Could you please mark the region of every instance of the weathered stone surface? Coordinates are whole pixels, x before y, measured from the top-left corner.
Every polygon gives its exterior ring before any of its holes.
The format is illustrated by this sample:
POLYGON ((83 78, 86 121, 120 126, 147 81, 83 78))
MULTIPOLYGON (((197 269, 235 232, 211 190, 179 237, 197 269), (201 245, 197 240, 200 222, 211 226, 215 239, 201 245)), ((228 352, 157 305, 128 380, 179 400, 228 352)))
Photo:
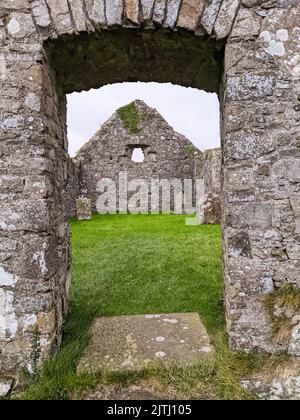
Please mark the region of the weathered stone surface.
POLYGON ((204 183, 203 217, 203 223, 208 224, 217 224, 221 223, 221 182, 222 184, 221 175, 221 164, 222 160, 221 153, 221 149, 213 149, 211 150, 207 150, 200 156, 196 156, 196 177, 203 179, 204 183))
POLYGON ((158 392, 154 392, 148 386, 144 384, 140 386, 136 385, 131 385, 120 388, 119 386, 100 386, 95 389, 88 391, 84 392, 84 394, 74 398, 76 401, 77 399, 86 401, 93 400, 99 401, 106 400, 104 401, 115 400, 121 401, 124 400, 132 400, 136 401, 141 400, 153 400, 151 401, 159 400, 163 400, 174 399, 174 394, 170 393, 169 399, 167 393, 162 395, 158 392))
POLYGON ((214 31, 217 37, 217 38, 221 39, 227 37, 230 33, 234 23, 235 18, 237 14, 240 4, 240 0, 223 0, 217 19, 214 26, 214 31))
MULTIPOLYGON (((83 2, 84 0, 69 0, 69 5, 73 20, 74 20, 75 27, 78 32, 87 31, 85 30, 89 29, 87 24, 86 17, 85 12, 84 14, 83 2)), ((87 0, 85 0, 86 7, 87 9, 88 14, 91 9, 92 9, 91 16, 88 16, 92 19, 96 18, 95 19, 96 23, 97 21, 97 14, 96 12, 96 16, 93 14, 96 1, 93 5, 90 4, 92 3, 87 0)), ((99 7, 98 3, 97 5, 97 9, 99 7)))
POLYGON ((175 363, 181 366, 187 366, 195 364, 203 360, 212 360, 214 353, 209 337, 197 313, 172 314, 127 316, 107 318, 100 318, 95 321, 92 327, 92 339, 78 365, 77 372, 82 373, 95 373, 104 368, 113 371, 140 370, 158 361, 166 363, 175 363))
POLYGON ((135 24, 138 24, 139 22, 139 15, 140 11, 139 6, 139 0, 126 0, 125 3, 125 10, 126 18, 131 22, 135 24))
POLYGON ((201 23, 203 27, 204 27, 208 34, 211 34, 212 32, 221 6, 222 0, 207 0, 207 2, 201 19, 201 23))
POLYGON ((46 2, 46 0, 34 0, 31 4, 32 12, 36 23, 42 30, 47 29, 51 26, 51 20, 48 8, 46 2))
POLYGON ((11 14, 7 25, 7 30, 9 34, 12 38, 18 39, 22 39, 30 37, 33 34, 35 34, 35 28, 32 16, 26 13, 18 13, 16 12, 11 14))
POLYGON ((299 18, 299 9, 293 13, 287 12, 291 20, 287 26, 283 10, 279 12, 273 8, 261 10, 241 9, 238 14, 235 25, 228 41, 226 55, 232 63, 227 68, 227 84, 228 100, 225 105, 225 138, 223 155, 225 159, 224 197, 226 204, 224 209, 225 215, 224 243, 225 281, 228 320, 234 318, 229 330, 231 345, 236 348, 249 348, 248 339, 244 336, 244 344, 241 340, 241 332, 248 328, 248 336, 252 335, 250 348, 276 351, 287 350, 292 353, 298 349, 298 333, 297 322, 294 327, 294 337, 277 348, 270 340, 270 320, 255 293, 269 293, 275 286, 278 290, 286 283, 298 286, 299 268, 297 253, 297 219, 295 211, 298 187, 297 174, 297 155, 289 146, 298 131, 296 119, 292 115, 297 95, 292 74, 296 62, 291 63, 281 74, 289 74, 287 83, 282 83, 281 77, 275 70, 274 63, 281 68, 283 53, 294 57, 290 45, 295 45, 296 39, 292 39, 288 28, 296 24, 294 19, 299 18), (276 112, 283 112, 290 100, 290 104, 284 118, 273 119, 276 112), (265 138, 267 132, 280 134, 275 144, 270 136, 265 138), (241 271, 247 279, 248 284, 241 280, 241 271), (257 284, 264 285, 261 292, 257 289, 257 284), (286 95, 289 88, 293 91, 292 96, 286 95), (251 267, 251 278, 247 273, 247 267, 251 267), (243 295, 248 297, 248 303, 241 299, 243 295), (255 318, 262 321, 255 326, 255 318), (244 259, 243 263, 237 264, 238 259, 244 259))
POLYGON ((11 380, 7 380, 5 381, 0 381, 0 397, 4 397, 9 394, 10 390, 12 389, 13 381, 11 380))
POLYGON ((77 219, 80 220, 91 220, 92 218, 91 204, 91 200, 87 198, 81 198, 76 200, 76 209, 77 219))
POLYGON ((253 393, 254 393, 259 397, 264 400, 300 400, 300 376, 294 376, 287 379, 279 380, 273 380, 271 384, 264 384, 259 381, 243 381, 242 384, 244 388, 253 393))
POLYGON ((153 20, 155 24, 161 25, 163 22, 165 17, 166 5, 167 0, 155 0, 155 3, 153 13, 153 20))
POLYGON ((174 28, 174 27, 176 24, 179 13, 179 9, 181 5, 181 0, 167 0, 167 10, 164 22, 164 26, 168 28, 174 28))
POLYGON ((5 4, 3 1, 3 6, 1 2, 1 7, 6 8, 10 10, 14 10, 27 9, 28 7, 28 0, 5 0, 5 4))
POLYGON ((246 9, 240 11, 236 20, 230 36, 233 38, 243 39, 245 40, 252 39, 258 36, 260 32, 261 26, 262 18, 260 17, 251 10, 244 10, 246 9))
POLYGON ((300 234, 300 197, 296 196, 295 196, 291 198, 291 203, 292 209, 294 213, 295 221, 295 234, 300 234))
POLYGON ((232 257, 245 257, 252 258, 252 255, 250 238, 249 234, 246 232, 240 232, 234 236, 230 237, 228 242, 229 252, 229 256, 232 257))
POLYGON ((187 29, 192 31, 196 30, 203 12, 207 0, 183 0, 178 19, 177 25, 178 27, 187 29))
POLYGON ((88 16, 90 20, 94 25, 97 28, 101 27, 106 25, 105 8, 105 1, 103 0, 85 0, 86 7, 88 16))
POLYGON ((245 389, 263 400, 300 400, 300 372, 298 360, 295 361, 274 371, 271 378, 266 375, 265 377, 263 372, 256 378, 252 378, 244 380, 241 383, 245 389))
POLYGON ((105 4, 106 6, 106 13, 107 25, 110 26, 120 25, 122 24, 123 10, 123 0, 106 0, 105 4))
POLYGON ((71 15, 70 16, 68 1, 66 0, 46 0, 48 5, 55 28, 55 29, 58 34, 67 33, 71 33, 74 29, 72 24, 71 15))
POLYGON ((143 20, 147 22, 147 21, 151 21, 152 19, 153 12, 155 0, 141 0, 141 5, 143 20))
POLYGON ((293 183, 299 183, 300 181, 300 159, 295 159, 291 166, 289 170, 289 181, 293 183))
POLYGON ((247 100, 251 99, 264 98, 272 95, 274 91, 276 80, 274 76, 270 76, 253 74, 248 74, 242 77, 237 76, 229 78, 227 84, 227 94, 229 100, 247 100))
MULTIPOLYGON (((298 357, 300 356, 300 314, 298 314, 294 316, 292 320, 294 325, 295 324, 296 324, 292 330, 288 349, 289 354, 298 357)), ((300 384, 300 377, 299 379, 299 386, 300 384)))

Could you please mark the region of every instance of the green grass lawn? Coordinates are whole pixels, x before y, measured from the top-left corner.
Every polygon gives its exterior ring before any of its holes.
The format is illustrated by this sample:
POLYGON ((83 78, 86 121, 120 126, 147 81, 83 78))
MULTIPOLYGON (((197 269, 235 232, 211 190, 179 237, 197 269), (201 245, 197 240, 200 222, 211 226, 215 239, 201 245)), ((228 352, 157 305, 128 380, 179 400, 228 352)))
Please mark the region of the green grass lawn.
POLYGON ((105 216, 95 215, 92 222, 72 222, 72 235, 74 264, 73 269, 73 285, 71 295, 71 309, 69 326, 78 331, 78 323, 89 324, 95 316, 109 316, 113 315, 182 312, 199 312, 208 328, 212 330, 222 329, 224 322, 223 311, 221 306, 222 290, 221 257, 221 230, 219 226, 185 226, 185 216, 165 215, 114 215, 105 216))
POLYGON ((94 215, 93 220, 88 222, 72 221, 73 265, 73 274, 69 317, 65 325, 63 345, 57 357, 46 365, 44 369, 31 380, 28 390, 22 395, 22 399, 67 399, 87 388, 95 386, 99 383, 108 384, 121 382, 130 383, 140 380, 141 374, 137 376, 133 373, 119 376, 101 375, 96 378, 76 375, 76 364, 88 341, 89 328, 96 317, 129 314, 164 313, 177 312, 198 312, 206 326, 217 351, 215 366, 198 366, 188 372, 175 367, 172 372, 161 369, 155 372, 142 372, 143 378, 154 376, 167 385, 171 383, 192 396, 188 391, 198 389, 196 397, 209 394, 211 398, 247 398, 239 386, 239 378, 258 364, 258 360, 253 356, 230 353, 227 346, 222 295, 221 226, 185 226, 185 216, 169 215, 112 215, 106 216, 94 215))

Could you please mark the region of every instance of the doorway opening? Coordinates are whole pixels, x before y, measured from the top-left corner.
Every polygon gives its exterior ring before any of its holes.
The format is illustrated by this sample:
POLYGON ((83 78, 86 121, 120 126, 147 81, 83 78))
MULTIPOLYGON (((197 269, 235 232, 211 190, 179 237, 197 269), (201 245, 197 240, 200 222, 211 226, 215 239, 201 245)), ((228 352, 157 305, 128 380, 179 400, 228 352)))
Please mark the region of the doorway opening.
MULTIPOLYGON (((58 116, 61 120, 63 136, 67 134, 65 94, 74 94, 68 98, 69 117, 72 111, 70 105, 73 98, 79 98, 79 92, 86 91, 80 95, 95 94, 90 89, 104 89, 114 88, 113 83, 129 83, 131 88, 138 81, 154 89, 154 84, 158 83, 159 97, 165 101, 169 113, 181 105, 181 109, 173 114, 173 121, 166 115, 158 115, 160 107, 137 94, 114 107, 115 113, 111 119, 109 113, 90 135, 77 135, 78 145, 70 144, 75 162, 68 161, 76 174, 76 164, 82 170, 88 172, 96 187, 91 190, 87 178, 79 176, 80 195, 97 205, 100 190, 105 194, 108 188, 99 186, 102 178, 98 173, 99 163, 104 166, 106 176, 114 182, 116 165, 124 172, 131 166, 133 171, 128 179, 129 183, 139 178, 134 172, 144 165, 131 165, 131 151, 128 145, 142 145, 151 170, 158 178, 160 168, 174 178, 180 170, 180 180, 196 176, 197 158, 202 158, 202 150, 177 125, 180 120, 183 125, 193 127, 194 123, 187 123, 190 119, 197 120, 197 113, 207 111, 208 103, 199 108, 189 99, 184 113, 182 97, 183 90, 189 97, 202 90, 215 94, 209 97, 217 104, 214 112, 217 116, 214 129, 219 139, 219 106, 217 96, 220 90, 225 42, 194 37, 185 32, 172 34, 167 31, 155 31, 150 33, 125 29, 71 37, 64 37, 48 43, 49 62, 55 73, 58 103, 58 116), (120 138, 125 138, 119 159, 107 145, 117 147, 120 143, 120 138), (148 129, 149 136, 160 142, 161 151, 151 145, 147 139, 143 138, 148 129), (95 147, 98 137, 94 132, 98 129, 104 136, 99 150, 95 147), (170 93, 174 85, 178 89, 173 101, 170 93), (129 121, 133 111, 134 125, 129 121), (175 153, 177 157, 175 161, 169 157, 175 153), (116 121, 116 130, 110 131, 116 121), (131 47, 124 51, 124 44, 131 47), (93 190, 98 196, 92 197, 93 190)), ((65 329, 68 333, 70 346, 76 345, 74 360, 76 364, 87 343, 83 340, 79 351, 77 337, 86 337, 95 318, 110 316, 182 313, 193 312, 200 315, 208 331, 224 331, 224 312, 220 304, 222 294, 221 231, 220 225, 188 226, 185 222, 186 214, 170 214, 111 214, 107 215, 95 214, 91 222, 71 221, 73 250, 70 313, 65 329)), ((87 107, 77 120, 81 128, 88 126, 85 116, 91 108, 87 107)), ((131 192, 128 209, 134 199, 139 205, 144 198, 131 192)), ((97 117, 105 102, 98 100, 96 109, 97 117)), ((58 179, 56 194, 64 202, 58 179)), ((194 133, 200 143, 206 135, 194 133)), ((60 214, 67 218, 69 214, 63 207, 60 214)), ((69 118, 69 140, 73 138, 69 118)), ((159 349, 153 357, 164 357, 159 349)), ((204 345, 199 353, 205 354, 208 347, 204 345)), ((200 162, 199 168, 200 174, 204 167, 200 162)), ((142 213, 147 213, 149 207, 144 207, 142 213)), ((115 204, 105 198, 104 203, 115 204)), ((67 236, 65 248, 69 248, 67 236)), ((119 207, 116 212, 123 213, 119 207)))
MULTIPOLYGON (((158 214, 149 214, 153 208, 152 201, 150 206, 141 206, 142 194, 138 197, 140 214, 119 214, 120 208, 110 214, 105 214, 105 208, 111 210, 111 202, 107 196, 107 189, 99 187, 99 182, 109 177, 113 183, 121 173, 126 173, 129 184, 141 179, 147 184, 154 180, 181 181, 203 176, 203 171, 207 172, 206 179, 210 179, 210 186, 218 184, 218 199, 220 199, 221 158, 219 132, 219 105, 217 96, 194 89, 169 84, 147 83, 127 83, 114 85, 80 94, 76 93, 68 97, 69 111, 70 150, 79 149, 73 161, 80 161, 84 167, 83 176, 88 197, 92 199, 93 220, 82 223, 72 219, 73 262, 73 290, 81 302, 92 299, 96 318, 125 316, 155 316, 167 314, 161 319, 169 319, 168 314, 177 314, 174 319, 180 319, 178 314, 194 313, 200 315, 206 328, 224 328, 224 316, 220 303, 223 291, 221 264, 221 228, 219 223, 210 223, 200 226, 186 226, 186 214, 175 215, 171 208, 170 214, 161 214, 160 202, 156 209, 158 214), (78 124, 78 118, 87 108, 89 116, 94 115, 96 120, 84 118, 85 124, 88 120, 98 130, 81 136, 84 140, 89 134, 91 141, 78 143, 78 133, 87 128, 78 124), (107 98, 114 99, 115 104, 109 115, 105 108, 107 98), (211 164, 211 157, 218 149, 219 164, 211 164), (104 211, 99 213, 99 197, 103 192, 103 205, 104 211), (88 235, 85 226, 90 226, 88 235), (86 272, 83 267, 92 267, 86 272)), ((132 199, 142 187, 134 185, 134 189, 129 197, 128 210, 132 209, 132 199)), ((168 350, 156 349, 155 354, 168 354, 168 350)), ((172 184, 171 204, 175 197, 175 188, 172 184)), ((162 187, 160 199, 164 198, 166 191, 162 187)), ((145 195, 153 198, 150 187, 145 195)), ((121 200, 117 195, 116 203, 121 200)), ((110 343, 110 336, 105 341, 110 343)))

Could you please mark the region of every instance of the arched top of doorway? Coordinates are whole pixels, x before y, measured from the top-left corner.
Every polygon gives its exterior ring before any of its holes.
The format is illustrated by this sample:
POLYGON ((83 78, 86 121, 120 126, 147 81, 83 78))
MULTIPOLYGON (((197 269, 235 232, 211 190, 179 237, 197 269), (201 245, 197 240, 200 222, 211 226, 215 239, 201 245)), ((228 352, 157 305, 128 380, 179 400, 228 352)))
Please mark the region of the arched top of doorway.
POLYGON ((64 93, 98 88, 106 84, 128 81, 145 81, 170 82, 184 86, 197 88, 210 92, 220 93, 226 39, 231 33, 240 5, 240 0, 84 0, 33 0, 31 6, 34 20, 42 39, 46 43, 52 64, 58 77, 58 82, 64 93))
POLYGON ((150 82, 171 83, 183 86, 196 88, 210 92, 219 93, 223 74, 225 43, 223 39, 219 41, 208 37, 197 37, 185 31, 179 32, 162 29, 150 31, 144 29, 116 28, 113 30, 65 36, 46 42, 46 48, 51 66, 55 71, 58 83, 64 93, 78 92, 92 88, 96 89, 109 84, 127 82, 150 82))
POLYGON ((257 5, 255 1, 248 2, 237 0, 71 0, 34 0, 30 2, 36 23, 39 28, 44 39, 51 38, 66 34, 95 31, 105 28, 113 28, 117 26, 130 27, 142 27, 146 28, 161 27, 174 30, 185 29, 199 35, 211 35, 219 39, 224 39, 230 34, 241 3, 248 3, 247 7, 257 5))

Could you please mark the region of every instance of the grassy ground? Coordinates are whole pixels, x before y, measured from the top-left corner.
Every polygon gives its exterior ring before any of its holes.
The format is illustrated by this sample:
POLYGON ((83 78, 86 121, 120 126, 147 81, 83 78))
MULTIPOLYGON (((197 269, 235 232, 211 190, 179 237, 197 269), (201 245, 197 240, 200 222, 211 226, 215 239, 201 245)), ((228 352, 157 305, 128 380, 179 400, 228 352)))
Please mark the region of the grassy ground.
POLYGON ((57 357, 46 365, 44 369, 30 381, 30 388, 22 395, 22 399, 67 399, 80 396, 83 390, 96 387, 100 384, 130 384, 142 381, 156 383, 161 393, 171 388, 174 397, 233 399, 250 398, 239 386, 239 381, 242 376, 265 363, 265 357, 257 357, 230 353, 227 347, 222 299, 221 246, 221 226, 185 226, 185 216, 165 215, 115 215, 106 216, 94 215, 92 222, 72 221, 73 263, 73 280, 71 294, 70 315, 65 326, 63 346, 57 357), (216 360, 214 364, 197 366, 187 371, 175 366, 171 370, 159 365, 156 369, 139 373, 112 375, 104 372, 96 377, 76 376, 76 363, 88 341, 88 331, 94 317, 129 314, 164 313, 171 312, 198 312, 207 328, 217 351, 216 360))

